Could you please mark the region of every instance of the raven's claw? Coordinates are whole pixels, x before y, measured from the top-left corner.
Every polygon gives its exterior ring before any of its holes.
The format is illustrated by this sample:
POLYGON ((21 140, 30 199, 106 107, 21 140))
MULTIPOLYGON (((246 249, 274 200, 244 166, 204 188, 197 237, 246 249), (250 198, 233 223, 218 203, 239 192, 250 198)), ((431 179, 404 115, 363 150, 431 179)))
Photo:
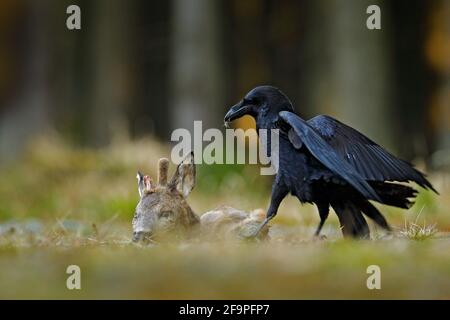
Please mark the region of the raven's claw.
POLYGON ((320 241, 327 240, 327 237, 324 235, 314 235, 313 237, 313 241, 320 241))
POLYGON ((261 231, 267 224, 271 219, 272 218, 265 218, 265 219, 256 229, 256 230, 245 236, 245 238, 250 239, 252 239, 257 238, 257 237, 261 231))

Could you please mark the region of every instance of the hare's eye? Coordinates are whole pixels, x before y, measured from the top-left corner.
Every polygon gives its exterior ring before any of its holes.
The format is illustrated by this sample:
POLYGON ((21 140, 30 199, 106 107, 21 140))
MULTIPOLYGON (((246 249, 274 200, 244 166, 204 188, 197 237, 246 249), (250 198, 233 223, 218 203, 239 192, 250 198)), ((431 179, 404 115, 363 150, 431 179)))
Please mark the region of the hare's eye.
POLYGON ((171 216, 171 212, 169 211, 162 211, 161 213, 160 211, 159 217, 162 218, 167 218, 171 216))

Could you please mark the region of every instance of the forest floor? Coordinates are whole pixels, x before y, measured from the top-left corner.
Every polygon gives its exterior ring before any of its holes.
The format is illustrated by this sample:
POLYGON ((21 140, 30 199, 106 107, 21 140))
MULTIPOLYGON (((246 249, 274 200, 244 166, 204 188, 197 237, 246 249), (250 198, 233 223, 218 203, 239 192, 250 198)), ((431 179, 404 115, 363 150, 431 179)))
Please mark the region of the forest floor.
MULTIPOLYGON (((131 221, 138 198, 135 175, 138 169, 154 175, 158 157, 169 156, 168 148, 151 141, 119 142, 99 151, 85 150, 69 147, 53 137, 39 140, 29 146, 28 150, 20 160, 0 170, 0 298, 59 298, 66 299, 99 298, 162 299, 166 298, 207 299, 309 299, 318 298, 333 299, 380 298, 450 299, 450 179, 447 173, 431 174, 431 178, 440 196, 421 190, 415 205, 407 211, 380 207, 395 230, 393 235, 385 236, 371 224, 373 241, 343 241, 335 215, 331 215, 324 228, 325 240, 313 240, 312 235, 318 222, 318 216, 314 207, 309 205, 302 206, 292 197, 285 200, 272 224, 269 241, 206 242, 196 241, 161 243, 145 247, 131 244, 131 221), (81 270, 81 290, 68 290, 66 285, 68 265, 78 265, 81 270), (378 265, 381 271, 381 289, 368 290, 367 285, 367 267, 378 265)), ((223 204, 246 210, 265 208, 269 201, 271 177, 262 177, 255 166, 201 166, 197 168, 198 184, 187 200, 198 214, 223 204)))

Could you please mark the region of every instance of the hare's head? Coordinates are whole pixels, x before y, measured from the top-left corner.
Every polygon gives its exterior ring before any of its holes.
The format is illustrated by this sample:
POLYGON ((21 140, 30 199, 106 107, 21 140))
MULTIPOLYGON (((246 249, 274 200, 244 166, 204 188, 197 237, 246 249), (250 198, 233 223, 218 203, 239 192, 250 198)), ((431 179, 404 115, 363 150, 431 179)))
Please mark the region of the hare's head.
POLYGON ((195 184, 195 167, 193 154, 191 152, 178 166, 169 183, 168 180, 168 167, 169 163, 168 159, 163 158, 159 160, 158 167, 158 179, 155 185, 151 178, 138 172, 137 177, 140 200, 136 208, 136 212, 132 222, 133 228, 133 241, 138 242, 151 240, 154 236, 164 234, 173 231, 186 231, 199 222, 198 218, 193 212, 187 203, 186 198, 193 188, 195 184))

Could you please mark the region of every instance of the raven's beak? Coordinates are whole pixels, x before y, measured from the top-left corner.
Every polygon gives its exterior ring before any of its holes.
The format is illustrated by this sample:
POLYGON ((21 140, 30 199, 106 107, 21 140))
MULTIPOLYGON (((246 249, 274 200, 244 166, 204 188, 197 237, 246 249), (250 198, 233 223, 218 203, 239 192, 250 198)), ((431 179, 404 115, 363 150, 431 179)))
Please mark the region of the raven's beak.
POLYGON ((230 108, 230 109, 225 116, 224 119, 225 126, 228 127, 228 123, 245 115, 250 114, 253 107, 253 105, 244 105, 244 101, 240 101, 239 103, 230 108))

